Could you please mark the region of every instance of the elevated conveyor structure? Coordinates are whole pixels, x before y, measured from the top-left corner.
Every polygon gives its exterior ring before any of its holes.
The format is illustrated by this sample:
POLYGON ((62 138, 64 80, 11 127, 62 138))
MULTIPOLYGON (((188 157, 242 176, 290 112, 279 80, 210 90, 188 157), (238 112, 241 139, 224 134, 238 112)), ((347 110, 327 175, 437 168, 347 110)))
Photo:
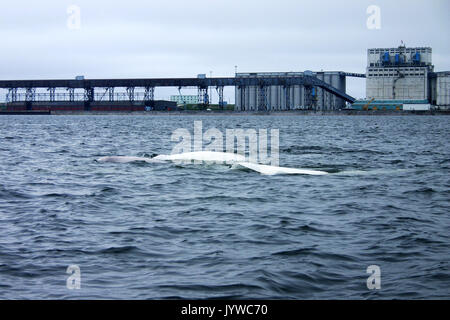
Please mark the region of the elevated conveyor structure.
MULTIPOLYGON (((203 94, 207 95, 209 87, 216 88, 219 95, 219 103, 223 105, 223 88, 227 86, 243 88, 256 87, 261 88, 261 92, 265 92, 265 88, 273 86, 291 87, 293 86, 318 87, 348 102, 352 103, 356 100, 344 92, 321 80, 313 76, 303 75, 305 76, 287 77, 255 77, 241 78, 237 77, 223 78, 156 78, 134 79, 90 79, 70 80, 66 79, 54 80, 0 80, 0 88, 8 90, 8 102, 26 101, 31 107, 37 96, 36 89, 47 89, 48 93, 48 101, 53 102, 63 98, 66 101, 83 100, 88 111, 89 109, 89 104, 96 101, 98 92, 108 91, 100 95, 104 99, 114 100, 114 90, 117 88, 124 88, 129 101, 133 102, 140 98, 135 95, 135 88, 143 88, 146 92, 142 100, 148 102, 154 99, 155 88, 160 87, 191 88, 196 88, 203 94), (65 89, 65 94, 59 94, 55 93, 55 89, 65 89), (83 94, 76 95, 74 90, 82 90, 83 94), (25 94, 20 94, 21 89, 25 94)), ((208 105, 210 99, 206 96, 201 101, 208 105)))

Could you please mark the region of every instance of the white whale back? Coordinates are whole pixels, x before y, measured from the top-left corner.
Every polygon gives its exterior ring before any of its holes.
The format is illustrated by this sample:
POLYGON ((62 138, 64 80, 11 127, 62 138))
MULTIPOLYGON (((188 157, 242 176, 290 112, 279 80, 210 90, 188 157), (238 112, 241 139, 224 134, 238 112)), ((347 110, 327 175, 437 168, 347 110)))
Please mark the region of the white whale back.
POLYGON ((238 165, 260 173, 266 175, 288 174, 311 175, 327 175, 328 173, 323 171, 319 171, 304 169, 281 167, 265 165, 258 164, 246 162, 241 162, 236 164, 238 165))
POLYGON ((139 162, 154 163, 158 163, 166 161, 187 161, 185 162, 194 161, 199 161, 232 164, 234 168, 239 167, 243 167, 265 175, 289 174, 312 175, 327 175, 327 172, 304 169, 290 168, 266 165, 248 162, 244 156, 237 154, 231 153, 204 151, 199 152, 195 152, 167 155, 159 155, 153 158, 118 156, 110 156, 97 159, 100 162, 123 163, 139 162))
POLYGON ((169 161, 184 161, 182 160, 190 161, 194 160, 194 161, 217 162, 225 162, 229 163, 244 162, 246 161, 245 157, 241 155, 232 153, 217 152, 207 151, 202 151, 198 152, 192 152, 179 154, 165 155, 159 155, 152 159, 158 160, 169 161))

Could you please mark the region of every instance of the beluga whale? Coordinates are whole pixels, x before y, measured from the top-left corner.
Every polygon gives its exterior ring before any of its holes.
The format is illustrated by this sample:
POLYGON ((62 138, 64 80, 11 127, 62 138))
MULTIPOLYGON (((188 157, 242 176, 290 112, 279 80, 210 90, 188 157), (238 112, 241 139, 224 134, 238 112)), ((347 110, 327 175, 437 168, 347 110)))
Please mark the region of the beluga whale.
POLYGON ((247 161, 246 157, 242 155, 233 153, 206 151, 199 151, 197 152, 190 152, 177 154, 163 155, 157 155, 151 158, 143 157, 121 156, 108 156, 97 159, 98 162, 125 163, 137 162, 156 163, 168 162, 171 161, 177 163, 198 163, 211 163, 231 165, 232 168, 244 168, 266 175, 290 174, 291 175, 316 175, 314 176, 328 175, 328 172, 308 169, 292 168, 268 165, 247 161))

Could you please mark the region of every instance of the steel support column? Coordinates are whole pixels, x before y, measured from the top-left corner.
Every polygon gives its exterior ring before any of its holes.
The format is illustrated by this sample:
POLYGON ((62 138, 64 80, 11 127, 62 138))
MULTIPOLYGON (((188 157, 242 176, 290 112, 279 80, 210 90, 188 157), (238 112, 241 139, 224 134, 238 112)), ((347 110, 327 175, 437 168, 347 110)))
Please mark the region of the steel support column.
POLYGON ((219 102, 219 108, 223 110, 224 108, 224 86, 217 86, 216 88, 217 94, 218 92, 219 102))
POLYGON ((12 102, 14 102, 18 101, 18 88, 13 88, 12 91, 12 102))
POLYGON ((108 87, 107 89, 109 97, 109 101, 112 102, 114 101, 114 89, 116 88, 112 87, 108 87))
POLYGON ((7 102, 16 102, 17 100, 17 88, 11 88, 9 89, 8 90, 8 94, 7 92, 6 98, 7 102))
POLYGON ((198 98, 199 104, 204 105, 202 106, 207 107, 209 104, 208 87, 198 87, 198 98))
POLYGON ((25 99, 26 109, 28 110, 32 110, 32 104, 35 99, 35 88, 26 88, 25 99))
POLYGON ((94 88, 90 87, 86 88, 85 89, 85 95, 84 93, 85 102, 93 102, 95 99, 94 95, 95 91, 94 93, 94 88))
POLYGON ((145 87, 144 97, 144 101, 147 102, 147 101, 154 102, 154 95, 155 87, 145 87))
POLYGON ((181 91, 182 87, 180 87, 182 86, 178 87, 178 89, 180 100, 180 102, 182 97, 183 99, 183 107, 186 111, 186 107, 187 108, 185 99, 184 99, 181 91))
POLYGON ((35 100, 35 93, 36 89, 34 88, 26 88, 25 101, 28 102, 34 102, 35 100))
POLYGON ((261 84, 258 88, 258 111, 266 111, 268 110, 267 105, 267 87, 262 85, 261 84))
POLYGON ((305 106, 309 107, 311 109, 315 109, 316 105, 316 100, 317 100, 315 96, 317 95, 317 89, 312 86, 305 86, 304 96, 305 102, 305 106))
POLYGON ((56 89, 55 87, 51 87, 46 90, 49 91, 49 98, 50 102, 54 102, 55 101, 55 97, 56 89))
POLYGON ((75 89, 73 88, 69 88, 65 89, 69 92, 69 100, 70 102, 74 102, 75 100, 75 89))
POLYGON ((127 89, 126 89, 129 99, 130 102, 133 103, 135 99, 135 94, 134 96, 135 91, 135 87, 127 87, 127 89))

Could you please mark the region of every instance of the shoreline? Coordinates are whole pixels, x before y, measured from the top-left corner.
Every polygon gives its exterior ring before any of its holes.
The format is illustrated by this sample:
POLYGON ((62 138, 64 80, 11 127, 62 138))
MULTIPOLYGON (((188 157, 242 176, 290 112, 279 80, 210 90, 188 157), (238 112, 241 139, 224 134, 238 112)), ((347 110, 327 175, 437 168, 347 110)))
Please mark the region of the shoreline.
POLYGON ((9 112, 5 111, 0 111, 0 115, 58 115, 62 116, 67 115, 84 115, 88 116, 105 115, 120 115, 125 116, 129 115, 154 116, 177 116, 181 115, 194 116, 202 115, 203 116, 216 116, 220 115, 231 116, 402 116, 415 115, 419 116, 428 115, 450 115, 450 110, 412 111, 364 111, 352 110, 330 111, 305 111, 293 110, 291 111, 254 112, 236 111, 132 111, 128 112, 100 111, 47 111, 43 112, 29 111, 13 111, 9 112))

